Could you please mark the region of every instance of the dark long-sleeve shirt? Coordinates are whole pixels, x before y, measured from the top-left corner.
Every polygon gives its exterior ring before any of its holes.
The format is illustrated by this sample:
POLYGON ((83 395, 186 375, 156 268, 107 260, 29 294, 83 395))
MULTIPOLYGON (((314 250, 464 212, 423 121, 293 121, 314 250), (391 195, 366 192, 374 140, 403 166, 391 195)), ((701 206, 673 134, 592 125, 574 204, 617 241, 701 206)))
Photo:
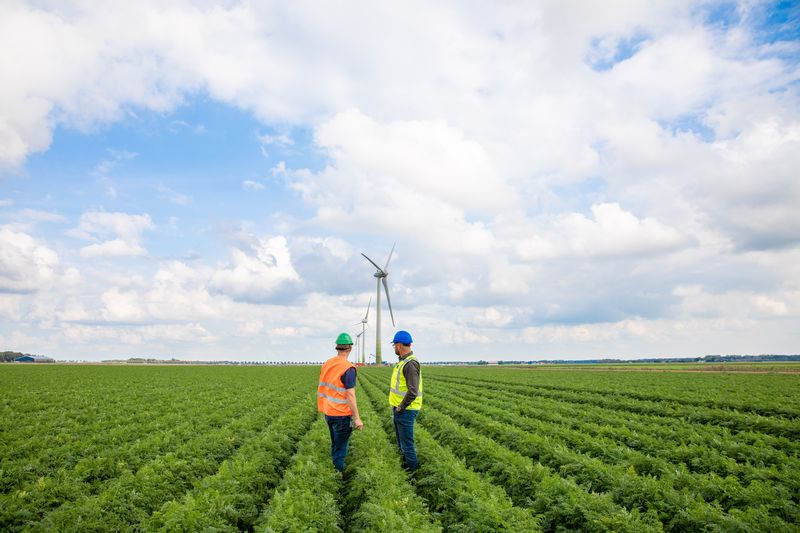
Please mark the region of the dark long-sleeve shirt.
POLYGON ((404 365, 403 370, 403 374, 406 381, 407 391, 403 400, 397 409, 401 411, 405 409, 415 400, 419 393, 420 371, 420 367, 419 362, 415 359, 413 359, 404 365))

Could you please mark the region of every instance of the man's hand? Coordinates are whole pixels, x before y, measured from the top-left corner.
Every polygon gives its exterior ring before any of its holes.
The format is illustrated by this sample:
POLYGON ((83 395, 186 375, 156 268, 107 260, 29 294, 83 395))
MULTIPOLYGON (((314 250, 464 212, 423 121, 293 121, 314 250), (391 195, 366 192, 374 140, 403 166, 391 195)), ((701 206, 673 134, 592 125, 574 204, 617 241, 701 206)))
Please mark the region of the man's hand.
POLYGON ((362 420, 358 417, 354 418, 354 424, 356 429, 358 430, 362 430, 363 426, 363 424, 362 420))

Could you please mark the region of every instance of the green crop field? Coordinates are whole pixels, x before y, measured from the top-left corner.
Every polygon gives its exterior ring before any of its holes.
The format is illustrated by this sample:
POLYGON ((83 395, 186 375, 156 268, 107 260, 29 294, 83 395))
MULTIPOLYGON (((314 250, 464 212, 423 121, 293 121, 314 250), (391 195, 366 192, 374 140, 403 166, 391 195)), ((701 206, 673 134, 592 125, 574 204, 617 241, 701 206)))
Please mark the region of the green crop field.
POLYGON ((415 432, 421 468, 412 479, 402 471, 386 400, 389 368, 361 368, 357 396, 365 428, 352 436, 345 474, 340 477, 330 465, 328 428, 316 411, 317 367, 129 366, 8 365, 0 366, 0 531, 561 531, 800 531, 800 375, 778 373, 611 371, 485 367, 424 367, 425 401, 415 432))

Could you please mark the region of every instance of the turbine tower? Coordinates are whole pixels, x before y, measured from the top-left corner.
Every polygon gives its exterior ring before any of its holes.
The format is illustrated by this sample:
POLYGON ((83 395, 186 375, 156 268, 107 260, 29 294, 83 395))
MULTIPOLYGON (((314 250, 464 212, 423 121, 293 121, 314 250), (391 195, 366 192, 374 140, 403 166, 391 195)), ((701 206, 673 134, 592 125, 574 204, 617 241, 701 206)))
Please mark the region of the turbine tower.
POLYGON ((389 273, 388 266, 393 254, 396 243, 394 243, 385 265, 382 269, 375 262, 363 253, 361 254, 376 268, 376 272, 373 274, 377 281, 376 290, 376 311, 377 315, 376 322, 376 344, 375 361, 376 365, 382 365, 381 346, 381 307, 380 303, 381 297, 381 283, 383 285, 392 321, 392 325, 395 326, 389 293, 387 278, 389 273))
POLYGON ((369 311, 371 306, 371 296, 368 305, 365 316, 360 322, 352 325, 362 325, 362 331, 357 335, 357 339, 363 336, 360 346, 361 350, 358 354, 358 358, 360 363, 364 364, 366 362, 365 351, 366 337, 365 333, 368 320, 369 311))

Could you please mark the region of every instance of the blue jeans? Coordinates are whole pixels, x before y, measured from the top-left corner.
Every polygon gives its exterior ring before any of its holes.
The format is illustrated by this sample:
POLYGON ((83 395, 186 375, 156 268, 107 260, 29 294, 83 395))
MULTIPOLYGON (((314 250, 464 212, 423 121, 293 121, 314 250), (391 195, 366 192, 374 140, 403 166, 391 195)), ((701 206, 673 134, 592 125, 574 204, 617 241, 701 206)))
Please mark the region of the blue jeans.
POLYGON ((348 449, 348 443, 352 430, 350 416, 333 416, 325 415, 325 419, 328 425, 331 438, 331 451, 332 461, 336 469, 341 472, 344 470, 344 464, 348 449))
POLYGON ((417 470, 418 464, 414 440, 414 424, 419 411, 406 409, 400 414, 395 413, 393 417, 395 431, 397 440, 403 459, 403 467, 413 472, 417 470))

